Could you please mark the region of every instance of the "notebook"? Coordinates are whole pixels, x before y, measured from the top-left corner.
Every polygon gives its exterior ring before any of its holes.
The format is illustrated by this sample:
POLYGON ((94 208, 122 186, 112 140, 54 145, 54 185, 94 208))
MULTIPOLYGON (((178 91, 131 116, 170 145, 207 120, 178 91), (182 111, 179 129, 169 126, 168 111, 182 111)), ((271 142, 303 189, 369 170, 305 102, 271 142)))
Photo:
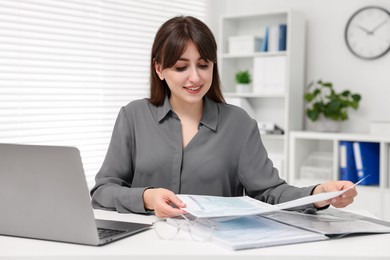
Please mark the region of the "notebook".
POLYGON ((95 220, 79 150, 73 147, 6 144, 0 144, 0 205, 1 209, 0 220, 0 235, 23 237, 91 245, 102 245, 149 229, 152 225, 146 224, 104 220, 95 220))

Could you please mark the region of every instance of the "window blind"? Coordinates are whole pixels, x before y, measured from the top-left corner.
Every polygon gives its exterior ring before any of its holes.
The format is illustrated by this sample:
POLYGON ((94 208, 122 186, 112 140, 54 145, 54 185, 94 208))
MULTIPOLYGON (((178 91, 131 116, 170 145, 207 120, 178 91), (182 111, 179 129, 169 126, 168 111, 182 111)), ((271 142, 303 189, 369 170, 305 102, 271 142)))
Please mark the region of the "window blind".
POLYGON ((115 120, 120 107, 135 99, 147 97, 149 92, 149 64, 151 45, 157 30, 164 21, 176 15, 191 15, 205 21, 207 9, 208 0, 173 0, 167 1, 151 0, 0 0, 0 142, 11 143, 75 146, 80 150, 89 189, 94 185, 94 178, 102 163, 107 150, 115 120))

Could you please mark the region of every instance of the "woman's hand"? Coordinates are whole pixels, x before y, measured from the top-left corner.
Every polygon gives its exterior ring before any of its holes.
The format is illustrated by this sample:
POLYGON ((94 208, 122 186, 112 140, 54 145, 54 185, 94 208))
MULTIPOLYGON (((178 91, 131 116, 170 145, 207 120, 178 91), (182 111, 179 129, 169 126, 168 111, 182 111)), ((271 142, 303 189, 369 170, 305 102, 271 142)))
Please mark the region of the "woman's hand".
MULTIPOLYGON (((337 208, 340 208, 345 207, 353 202, 355 196, 356 197, 357 196, 357 192, 355 188, 355 187, 350 189, 341 195, 335 198, 325 201, 314 203, 315 208, 320 208, 329 205, 329 204, 337 208)), ((313 196, 315 194, 326 192, 338 191, 347 189, 353 186, 354 185, 352 182, 348 181, 331 181, 320 184, 316 187, 313 192, 313 196)))
POLYGON ((159 217, 172 217, 183 214, 187 214, 184 210, 180 209, 186 206, 184 202, 183 202, 171 191, 166 189, 160 188, 152 188, 150 189, 146 189, 143 195, 145 209, 151 210, 155 210, 155 215, 159 217))

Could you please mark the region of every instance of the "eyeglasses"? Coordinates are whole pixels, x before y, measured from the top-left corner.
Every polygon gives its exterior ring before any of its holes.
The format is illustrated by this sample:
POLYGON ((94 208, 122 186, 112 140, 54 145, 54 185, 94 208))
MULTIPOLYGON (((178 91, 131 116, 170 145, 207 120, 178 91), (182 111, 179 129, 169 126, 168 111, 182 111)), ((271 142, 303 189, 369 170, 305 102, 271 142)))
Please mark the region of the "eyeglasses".
POLYGON ((175 238, 181 230, 187 231, 190 235, 193 240, 200 242, 204 242, 208 240, 212 237, 214 231, 215 225, 207 219, 194 219, 192 220, 188 217, 181 215, 180 218, 163 218, 159 219, 153 223, 153 227, 158 237, 165 240, 171 240, 175 238))

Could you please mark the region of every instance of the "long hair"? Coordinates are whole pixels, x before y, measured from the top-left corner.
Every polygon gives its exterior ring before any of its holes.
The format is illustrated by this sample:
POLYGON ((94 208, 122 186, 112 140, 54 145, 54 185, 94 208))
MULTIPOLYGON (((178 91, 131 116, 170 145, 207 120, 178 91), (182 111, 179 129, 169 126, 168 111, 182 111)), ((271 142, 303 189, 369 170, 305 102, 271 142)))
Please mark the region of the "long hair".
POLYGON ((170 95, 170 91, 165 80, 160 80, 155 70, 155 63, 161 64, 162 69, 173 67, 184 51, 191 40, 194 43, 198 50, 202 59, 213 62, 213 78, 211 86, 209 90, 206 94, 209 98, 216 102, 225 102, 222 93, 220 80, 217 63, 217 45, 214 37, 210 29, 202 21, 190 16, 178 16, 168 20, 161 26, 156 34, 152 48, 150 64, 150 96, 149 100, 152 104, 157 105, 163 104, 166 94, 170 95))

